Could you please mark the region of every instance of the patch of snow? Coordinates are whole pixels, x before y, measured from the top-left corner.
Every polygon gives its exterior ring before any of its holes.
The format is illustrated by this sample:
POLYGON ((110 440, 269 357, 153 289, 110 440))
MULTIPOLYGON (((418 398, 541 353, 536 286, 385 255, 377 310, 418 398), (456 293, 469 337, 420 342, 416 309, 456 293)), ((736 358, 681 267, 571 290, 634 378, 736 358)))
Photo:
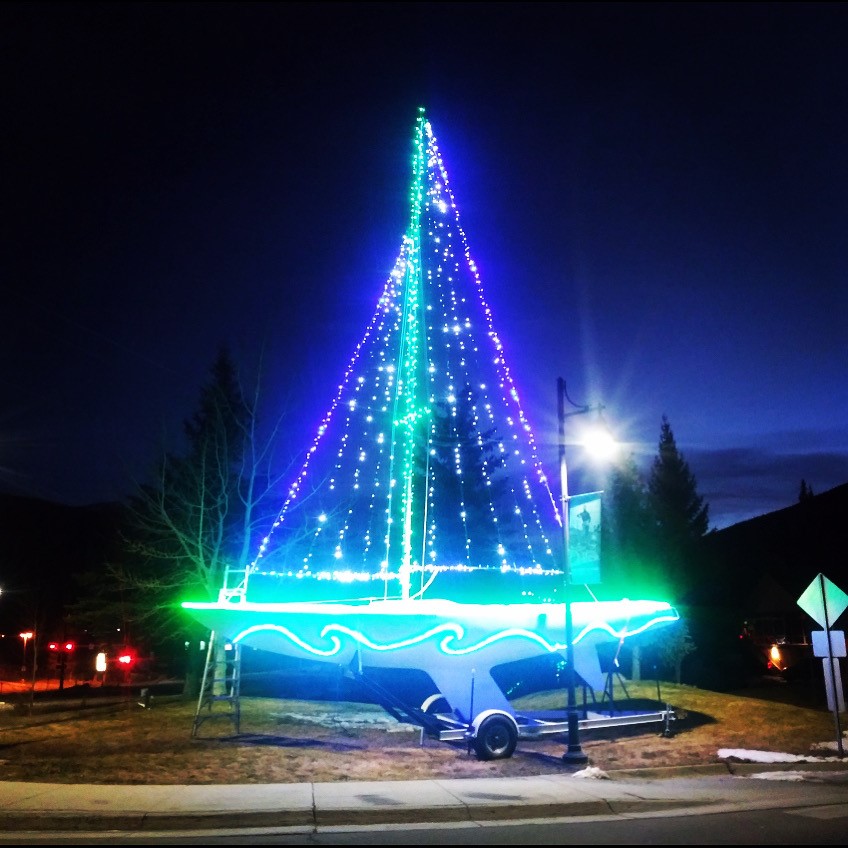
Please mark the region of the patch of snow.
POLYGON ((371 727, 384 729, 388 732, 405 732, 417 730, 417 726, 399 722, 391 716, 384 712, 348 714, 329 713, 317 711, 311 714, 285 713, 274 713, 274 717, 284 720, 291 720, 295 722, 309 723, 331 728, 349 727, 364 728, 371 727))
MULTIPOLYGON (((832 741, 826 742, 813 743, 811 747, 812 750, 827 750, 838 751, 838 745, 836 740, 832 741)), ((843 751, 848 750, 848 739, 843 742, 843 751)))
POLYGON ((572 774, 572 777, 586 779, 610 779, 609 775, 598 767, 590 766, 572 774))
POLYGON ((775 772, 766 772, 747 775, 748 779, 755 779, 779 781, 791 781, 796 782, 805 780, 810 773, 795 771, 777 771, 775 772))
POLYGON ((774 763, 788 763, 839 762, 843 760, 838 757, 824 757, 797 755, 786 753, 739 749, 719 749, 718 754, 719 759, 734 759, 745 762, 774 763))

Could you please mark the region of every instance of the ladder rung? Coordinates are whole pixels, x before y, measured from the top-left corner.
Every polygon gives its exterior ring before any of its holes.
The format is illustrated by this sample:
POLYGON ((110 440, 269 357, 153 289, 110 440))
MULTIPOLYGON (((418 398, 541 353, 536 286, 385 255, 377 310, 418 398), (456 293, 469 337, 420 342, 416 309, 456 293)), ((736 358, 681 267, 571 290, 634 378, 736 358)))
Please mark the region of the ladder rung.
POLYGON ((224 718, 233 722, 236 733, 240 733, 240 698, 239 694, 240 666, 240 653, 237 646, 228 658, 221 661, 215 653, 215 634, 211 633, 209 641, 200 695, 192 729, 192 736, 195 736, 198 728, 208 718, 224 718), (217 703, 225 703, 229 706, 214 713, 212 706, 217 703), (214 692, 215 689, 227 691, 214 692))

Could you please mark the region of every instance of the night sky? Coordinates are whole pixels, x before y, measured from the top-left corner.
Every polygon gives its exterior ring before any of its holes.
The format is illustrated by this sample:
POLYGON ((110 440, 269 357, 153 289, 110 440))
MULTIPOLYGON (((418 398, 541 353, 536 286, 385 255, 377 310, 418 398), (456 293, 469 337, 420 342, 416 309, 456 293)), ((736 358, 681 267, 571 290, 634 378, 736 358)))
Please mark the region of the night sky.
MULTIPOLYGON (((124 498, 155 463, 164 440, 174 448, 219 348, 225 342, 248 373, 264 350, 264 399, 269 419, 284 414, 283 454, 306 450, 383 288, 407 224, 413 129, 419 105, 425 107, 445 161, 461 217, 511 368, 543 452, 556 458, 556 380, 562 376, 576 402, 603 402, 607 423, 642 464, 654 457, 664 414, 710 508, 710 526, 722 527, 796 502, 802 477, 818 493, 848 481, 848 153, 848 7, 842 4, 266 3, 0 4, 3 331, 0 335, 0 490, 78 505, 124 498)), ((575 455, 577 486, 597 485, 575 455)))

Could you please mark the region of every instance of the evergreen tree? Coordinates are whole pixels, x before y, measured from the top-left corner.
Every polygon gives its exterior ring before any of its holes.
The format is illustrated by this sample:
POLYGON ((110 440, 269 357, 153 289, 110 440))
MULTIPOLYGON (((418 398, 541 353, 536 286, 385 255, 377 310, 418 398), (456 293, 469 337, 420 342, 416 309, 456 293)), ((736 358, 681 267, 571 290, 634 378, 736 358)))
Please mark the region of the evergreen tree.
POLYGON ((268 528, 278 504, 271 497, 282 474, 273 456, 273 443, 277 428, 261 444, 257 433, 258 419, 259 379, 252 394, 245 393, 234 363, 227 349, 222 347, 200 392, 196 412, 184 423, 184 450, 164 453, 153 482, 139 485, 126 510, 122 556, 108 564, 107 573, 80 575, 79 582, 88 587, 76 613, 94 633, 106 614, 114 624, 116 614, 124 631, 161 649, 202 639, 200 627, 184 614, 178 603, 186 598, 216 600, 227 568, 244 569, 249 562, 258 534, 268 528))
POLYGON ((802 503, 814 497, 813 489, 807 484, 805 479, 801 480, 799 495, 797 500, 802 503))
POLYGON ((602 545, 604 594, 611 598, 639 594, 650 594, 656 586, 658 577, 653 559, 653 523, 646 484, 631 453, 612 469, 606 486, 602 545))
POLYGON ((428 441, 429 451, 427 473, 429 480, 428 488, 438 491, 438 496, 432 499, 433 514, 429 517, 440 529, 440 549, 451 558, 447 561, 464 562, 474 565, 490 565, 497 561, 495 554, 498 542, 509 529, 503 519, 497 523, 492 520, 493 507, 506 493, 505 479, 496 473, 505 465, 507 455, 503 449, 495 427, 481 428, 482 411, 477 394, 467 384, 458 396, 454 408, 446 401, 437 402, 433 411, 431 432, 428 441))
POLYGON ((664 570, 669 588, 679 599, 696 586, 699 578, 697 564, 698 542, 708 531, 709 509, 697 491, 696 480, 683 456, 679 451, 668 418, 663 414, 657 454, 653 463, 648 483, 648 497, 654 525, 655 557, 664 570))
POLYGON ((161 588, 177 590, 214 599, 222 584, 226 565, 237 559, 243 543, 245 506, 240 497, 242 465, 246 449, 244 435, 252 414, 240 390, 236 369, 228 351, 222 348, 212 367, 208 382, 202 387, 197 410, 184 424, 187 448, 183 455, 168 454, 164 457, 156 485, 142 486, 132 500, 133 528, 130 545, 140 561, 155 568, 157 582, 161 588))

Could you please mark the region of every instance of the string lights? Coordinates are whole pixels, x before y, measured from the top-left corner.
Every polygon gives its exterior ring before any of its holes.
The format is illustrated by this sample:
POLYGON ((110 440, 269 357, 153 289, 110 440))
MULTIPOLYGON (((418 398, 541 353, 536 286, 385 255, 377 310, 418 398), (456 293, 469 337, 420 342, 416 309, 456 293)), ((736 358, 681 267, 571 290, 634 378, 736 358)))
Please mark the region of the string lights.
POLYGON ((472 702, 478 711, 512 712, 507 699, 490 672, 496 665, 564 652, 567 607, 577 628, 569 647, 575 671, 599 692, 605 686, 595 646, 601 641, 620 640, 679 618, 667 603, 646 601, 564 603, 561 542, 563 519, 539 459, 537 447, 467 240, 432 127, 420 109, 414 134, 409 224, 370 321, 354 352, 272 527, 238 587, 224 586, 216 603, 183 602, 183 608, 211 630, 282 655, 340 664, 425 670, 444 699, 456 709, 472 702))
POLYGON ((363 585, 375 598, 441 596, 448 590, 463 593, 462 585, 444 575, 515 574, 516 600, 556 591, 560 571, 551 540, 559 538, 560 513, 540 463, 533 433, 523 408, 469 247, 435 134, 421 109, 415 125, 409 223, 395 264, 385 283, 372 318, 355 350, 273 525, 248 569, 250 580, 278 581, 281 593, 320 582, 337 584, 342 595, 351 584, 363 585), (549 590, 531 582, 538 577, 552 577, 549 590))

